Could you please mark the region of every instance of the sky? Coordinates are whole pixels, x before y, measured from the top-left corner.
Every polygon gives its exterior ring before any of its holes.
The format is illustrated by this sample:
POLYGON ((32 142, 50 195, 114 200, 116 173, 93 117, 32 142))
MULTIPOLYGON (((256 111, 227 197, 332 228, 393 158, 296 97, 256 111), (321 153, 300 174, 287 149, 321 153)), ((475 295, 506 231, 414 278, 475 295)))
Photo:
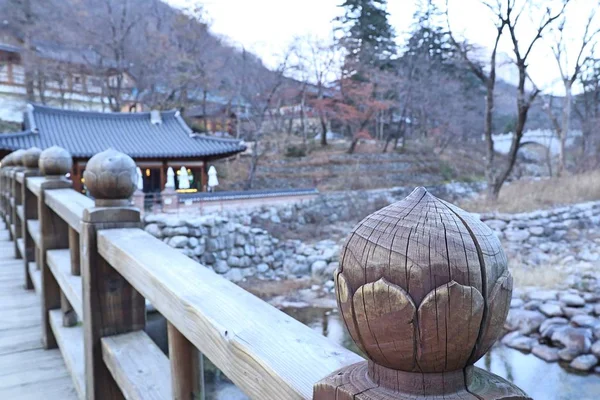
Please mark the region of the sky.
MULTIPOLYGON (((223 37, 236 46, 242 46, 260 56, 268 67, 275 67, 294 37, 303 36, 308 34, 326 41, 332 40, 332 20, 343 12, 338 6, 344 0, 165 0, 177 8, 201 3, 213 32, 223 37)), ((452 28, 458 35, 484 47, 490 47, 493 43, 495 33, 489 11, 482 5, 480 0, 449 0, 450 20, 452 28)), ((550 42, 539 41, 531 57, 530 72, 537 85, 546 91, 555 93, 561 90, 558 68, 550 50, 550 42)), ((417 9, 418 0, 388 0, 389 21, 398 35, 398 42, 402 43, 411 27, 413 15, 417 9)), ((567 20, 567 30, 574 37, 580 35, 590 10, 594 8, 595 0, 574 0, 572 7, 568 9, 567 20)), ((514 83, 517 75, 513 67, 503 67, 499 72, 500 77, 514 83)), ((532 23, 524 23, 522 33, 524 42, 535 34, 532 23)), ((511 43, 507 40, 503 40, 500 45, 500 50, 508 57, 511 53, 511 43)), ((572 41, 569 50, 575 54, 576 42, 572 41)), ((544 0, 542 4, 547 4, 555 0, 544 0)))

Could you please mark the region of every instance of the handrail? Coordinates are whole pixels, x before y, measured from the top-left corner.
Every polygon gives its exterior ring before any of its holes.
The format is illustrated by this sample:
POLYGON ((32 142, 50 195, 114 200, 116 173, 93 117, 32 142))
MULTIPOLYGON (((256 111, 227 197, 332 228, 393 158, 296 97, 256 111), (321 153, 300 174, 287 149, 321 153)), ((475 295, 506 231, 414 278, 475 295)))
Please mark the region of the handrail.
POLYGON ((342 367, 362 361, 360 356, 332 342, 320 334, 234 284, 211 271, 142 230, 136 229, 111 229, 98 232, 98 248, 100 255, 157 308, 157 310, 252 399, 286 399, 311 398, 314 383, 342 367))
POLYGON ((45 200, 46 204, 76 231, 80 232, 83 212, 86 208, 90 208, 94 206, 94 201, 88 197, 72 189, 56 189, 47 193, 45 200))
POLYGON ((17 256, 22 256, 27 278, 26 288, 39 290, 42 313, 42 341, 47 349, 59 347, 81 399, 94 400, 169 398, 189 398, 199 390, 196 350, 204 354, 252 399, 298 399, 333 400, 342 398, 387 399, 465 398, 530 400, 520 389, 498 377, 471 366, 495 341, 509 306, 512 281, 501 256, 486 264, 487 254, 502 254, 502 249, 492 232, 465 212, 428 194, 423 188, 417 189, 406 199, 366 218, 345 244, 335 284, 341 314, 354 341, 369 358, 368 362, 143 231, 139 211, 129 204, 135 188, 135 163, 127 155, 109 150, 91 158, 84 173, 87 187, 94 201, 71 189, 72 183, 64 178, 71 166, 71 156, 63 149, 29 150, 0 169, 0 214, 11 230, 17 256), (144 332, 146 299, 167 319, 169 350, 168 360, 144 332), (404 279, 408 260, 416 266, 429 265, 429 272, 438 265, 435 282, 414 272, 409 288, 404 279), (409 247, 413 228, 416 244, 445 247, 432 265, 431 252, 409 247), (430 226, 427 218, 417 217, 419 229, 407 226, 406 212, 437 213, 430 226), (467 262, 465 254, 477 254, 484 263, 467 262), (456 232, 436 231, 436 228, 456 225, 456 232), (452 322, 439 328, 439 317, 452 322), (449 269, 455 269, 447 282, 443 281, 449 269), (444 236, 445 243, 430 242, 444 236), (481 280, 486 276, 491 279, 485 286, 481 280), (424 372, 415 372, 414 362, 424 372), (451 254, 450 249, 465 247, 451 254))

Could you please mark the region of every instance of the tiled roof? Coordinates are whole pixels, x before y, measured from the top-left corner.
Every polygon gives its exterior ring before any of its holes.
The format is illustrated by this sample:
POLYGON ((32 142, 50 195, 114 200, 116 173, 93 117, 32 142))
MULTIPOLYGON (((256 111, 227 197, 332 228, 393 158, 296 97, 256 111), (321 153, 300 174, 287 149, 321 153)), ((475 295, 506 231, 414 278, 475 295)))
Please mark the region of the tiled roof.
POLYGON ((35 146, 43 149, 56 145, 69 150, 74 157, 88 158, 99 152, 112 148, 127 154, 134 158, 192 158, 234 154, 245 150, 245 146, 238 140, 207 137, 193 133, 180 116, 178 111, 161 112, 162 123, 156 124, 151 123, 150 113, 108 113, 64 110, 38 105, 30 105, 25 115, 25 132, 5 134, 0 134, 0 149, 12 150, 29 148, 35 146))

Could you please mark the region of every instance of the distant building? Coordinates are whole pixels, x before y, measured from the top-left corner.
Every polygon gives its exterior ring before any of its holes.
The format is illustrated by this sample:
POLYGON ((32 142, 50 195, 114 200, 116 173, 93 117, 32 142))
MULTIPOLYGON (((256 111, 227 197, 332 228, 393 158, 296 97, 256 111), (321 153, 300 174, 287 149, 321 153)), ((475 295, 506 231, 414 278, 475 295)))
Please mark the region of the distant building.
POLYGON ((167 176, 167 170, 170 166, 176 171, 185 166, 191 178, 190 187, 199 191, 204 190, 207 183, 207 173, 208 163, 218 159, 226 158, 246 150, 246 146, 238 140, 215 138, 197 134, 186 124, 178 111, 126 113, 111 113, 74 111, 29 104, 24 116, 23 132, 0 134, 0 158, 14 150, 35 147, 43 149, 56 145, 65 148, 72 154, 74 162, 71 177, 76 190, 85 191, 82 173, 89 158, 111 147, 132 157, 143 172, 144 192, 161 192, 165 187, 167 176))
POLYGON ((200 96, 190 97, 188 99, 193 105, 184 110, 183 115, 193 128, 197 131, 209 133, 221 136, 236 136, 239 128, 240 133, 247 129, 246 124, 250 117, 250 105, 243 100, 238 98, 228 99, 224 97, 207 93, 205 98, 200 96))
MULTIPOLYGON (((70 48, 59 44, 40 41, 35 41, 32 45, 32 56, 35 60, 34 92, 37 100, 49 105, 68 109, 79 110, 110 111, 106 89, 118 87, 116 82, 117 76, 113 67, 98 68, 102 63, 97 53, 90 50, 70 48)), ((22 115, 26 111, 27 99, 24 59, 26 51, 22 38, 9 30, 0 28, 0 120, 22 122, 22 115)), ((124 74, 121 89, 126 98, 131 92, 135 85, 134 79, 129 74, 124 74)), ((128 111, 129 104, 122 107, 128 111)))

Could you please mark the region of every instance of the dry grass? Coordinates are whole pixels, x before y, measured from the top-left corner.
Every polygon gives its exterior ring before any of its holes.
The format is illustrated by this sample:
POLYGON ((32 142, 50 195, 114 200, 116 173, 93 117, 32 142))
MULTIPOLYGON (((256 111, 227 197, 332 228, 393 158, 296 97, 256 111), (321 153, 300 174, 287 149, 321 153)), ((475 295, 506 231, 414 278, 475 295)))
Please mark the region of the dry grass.
POLYGON ((514 280, 514 288, 521 288, 529 286, 547 289, 556 289, 563 286, 567 277, 567 273, 558 268, 549 266, 532 268, 520 266, 511 266, 510 271, 514 280))
POLYGON ((558 206, 583 202, 600 200, 600 171, 593 171, 582 174, 539 180, 519 180, 506 185, 502 188, 498 201, 494 203, 487 200, 484 195, 460 204, 462 208, 474 212, 484 212, 495 211, 511 213, 533 211, 539 209, 550 208, 558 206))

